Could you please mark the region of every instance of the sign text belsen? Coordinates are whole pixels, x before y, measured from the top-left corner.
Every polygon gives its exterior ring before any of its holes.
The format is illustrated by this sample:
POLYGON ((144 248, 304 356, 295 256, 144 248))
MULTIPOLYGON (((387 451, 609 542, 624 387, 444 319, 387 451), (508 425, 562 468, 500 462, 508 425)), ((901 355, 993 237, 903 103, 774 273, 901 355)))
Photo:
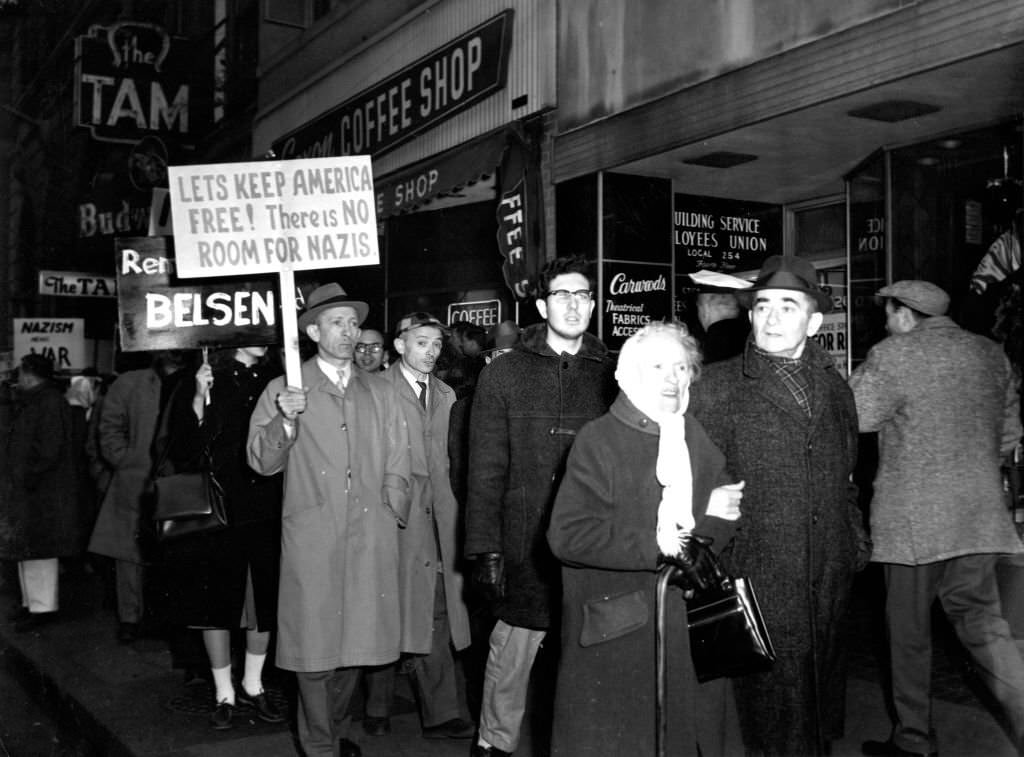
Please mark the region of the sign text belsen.
POLYGON ((200 282, 181 280, 175 275, 175 261, 168 240, 161 237, 119 238, 117 278, 119 319, 122 347, 125 351, 266 344, 278 341, 277 326, 279 317, 276 290, 271 280, 206 279, 200 282))

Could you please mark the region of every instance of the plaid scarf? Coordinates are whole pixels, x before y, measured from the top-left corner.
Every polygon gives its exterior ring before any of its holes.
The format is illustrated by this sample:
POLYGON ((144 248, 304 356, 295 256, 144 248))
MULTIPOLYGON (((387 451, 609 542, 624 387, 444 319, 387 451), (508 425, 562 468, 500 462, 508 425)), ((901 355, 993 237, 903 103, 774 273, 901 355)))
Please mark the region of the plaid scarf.
POLYGON ((807 416, 811 418, 812 412, 810 398, 810 382, 806 372, 804 362, 799 358, 795 359, 776 356, 763 351, 755 347, 755 352, 765 359, 768 364, 790 392, 797 403, 804 411, 807 416))

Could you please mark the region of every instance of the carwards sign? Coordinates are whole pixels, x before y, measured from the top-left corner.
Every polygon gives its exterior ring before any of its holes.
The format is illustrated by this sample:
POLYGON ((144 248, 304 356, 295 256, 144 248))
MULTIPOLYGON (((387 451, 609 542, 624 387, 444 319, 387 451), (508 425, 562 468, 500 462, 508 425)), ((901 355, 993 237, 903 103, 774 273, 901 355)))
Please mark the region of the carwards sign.
POLYGON ((513 14, 510 8, 328 111, 271 145, 278 159, 307 158, 365 154, 377 157, 506 87, 513 14))
POLYGON ((88 127, 98 141, 135 142, 146 136, 173 137, 176 144, 193 147, 197 138, 212 122, 212 88, 203 81, 208 69, 201 66, 204 59, 193 43, 183 38, 171 38, 161 26, 145 22, 123 21, 108 27, 96 25, 76 40, 74 93, 75 97, 75 125, 88 127))

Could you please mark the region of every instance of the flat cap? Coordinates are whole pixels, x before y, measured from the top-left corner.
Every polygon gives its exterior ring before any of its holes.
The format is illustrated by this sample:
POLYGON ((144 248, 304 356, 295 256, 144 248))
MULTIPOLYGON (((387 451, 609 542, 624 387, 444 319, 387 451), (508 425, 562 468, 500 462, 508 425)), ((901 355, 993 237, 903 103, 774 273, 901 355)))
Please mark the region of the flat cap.
POLYGON ((908 307, 930 316, 944 316, 948 310, 950 302, 948 294, 942 289, 931 282, 920 280, 901 280, 880 289, 876 294, 881 297, 897 299, 908 307))
POLYGON ((395 338, 399 337, 406 332, 413 329, 424 326, 430 326, 439 328, 443 334, 447 333, 448 329, 446 325, 430 314, 425 312, 415 312, 402 317, 398 322, 395 328, 395 338))

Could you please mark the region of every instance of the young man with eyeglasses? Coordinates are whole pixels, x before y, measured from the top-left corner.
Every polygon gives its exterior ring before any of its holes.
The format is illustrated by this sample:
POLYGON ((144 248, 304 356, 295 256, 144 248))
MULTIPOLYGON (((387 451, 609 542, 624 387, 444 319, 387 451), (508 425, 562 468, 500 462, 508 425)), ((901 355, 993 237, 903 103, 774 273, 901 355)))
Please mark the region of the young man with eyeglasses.
POLYGON ((384 370, 387 366, 386 358, 387 354, 384 348, 384 338, 380 332, 372 329, 364 329, 361 334, 355 346, 354 361, 359 368, 371 373, 384 370))
POLYGON ((531 668, 541 642, 560 608, 559 565, 546 546, 545 531, 550 510, 574 436, 586 422, 603 414, 614 397, 613 364, 604 345, 587 331, 596 303, 587 260, 578 257, 552 259, 542 271, 536 306, 544 322, 527 327, 515 349, 482 370, 474 399, 471 418, 465 555, 474 561, 473 581, 480 594, 491 601, 497 622, 491 636, 481 707, 479 733, 471 754, 480 757, 511 754, 518 744, 531 668))

